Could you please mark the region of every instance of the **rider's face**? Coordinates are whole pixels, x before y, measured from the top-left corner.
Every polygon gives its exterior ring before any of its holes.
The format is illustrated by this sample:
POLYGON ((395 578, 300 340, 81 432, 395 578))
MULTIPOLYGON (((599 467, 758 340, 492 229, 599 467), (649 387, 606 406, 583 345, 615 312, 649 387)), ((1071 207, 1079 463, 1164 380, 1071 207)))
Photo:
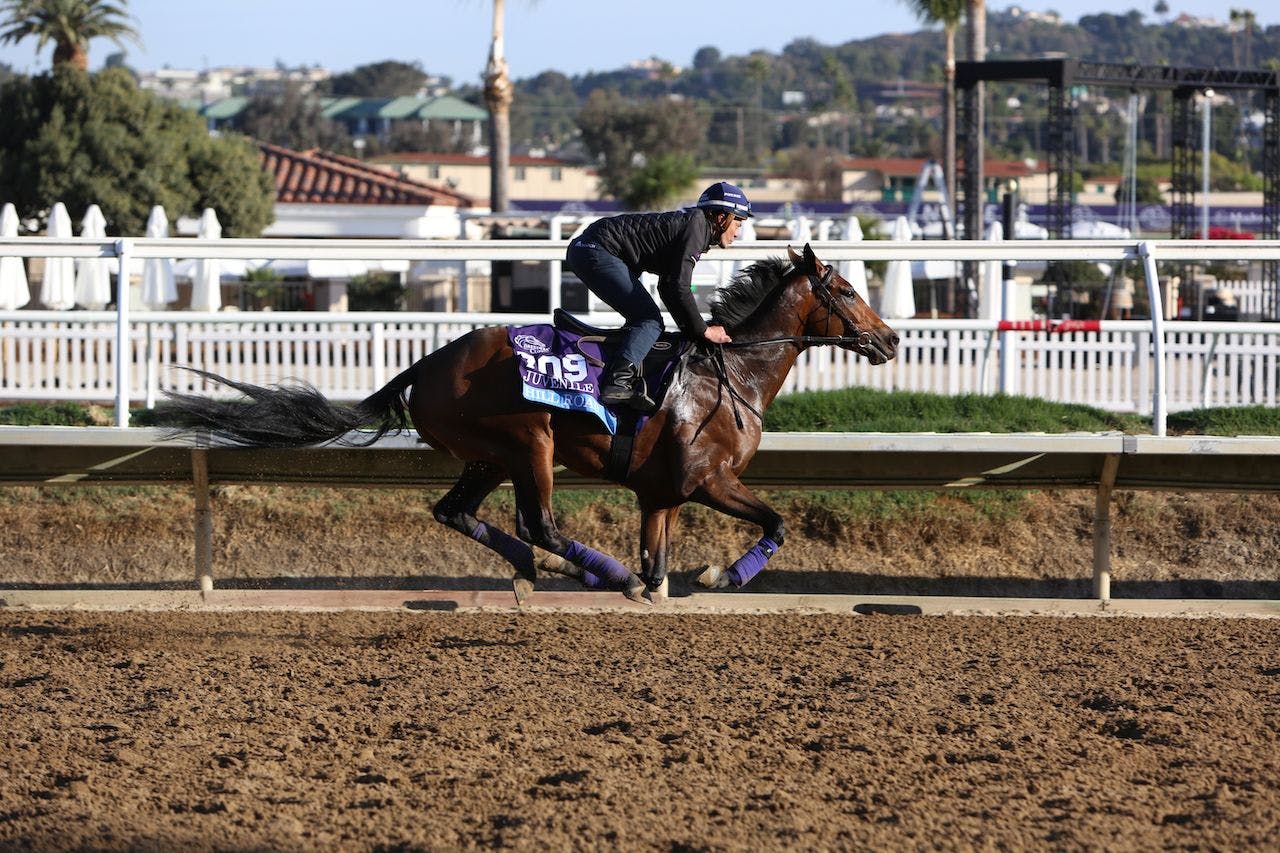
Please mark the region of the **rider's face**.
POLYGON ((721 248, 725 248, 729 247, 738 235, 742 220, 739 219, 729 214, 721 214, 721 224, 722 230, 718 244, 721 248))

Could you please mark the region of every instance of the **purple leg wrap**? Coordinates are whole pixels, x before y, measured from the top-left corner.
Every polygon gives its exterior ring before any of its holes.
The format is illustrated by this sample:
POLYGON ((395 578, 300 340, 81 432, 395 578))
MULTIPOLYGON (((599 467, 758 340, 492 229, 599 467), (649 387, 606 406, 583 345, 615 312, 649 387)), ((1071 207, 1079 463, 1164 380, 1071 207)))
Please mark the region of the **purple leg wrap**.
POLYGON ((591 588, 614 589, 622 589, 630 575, 630 571, 615 559, 593 549, 583 545, 575 540, 571 542, 569 547, 562 556, 566 560, 578 566, 583 572, 583 584, 591 588))
POLYGON ((769 558, 781 547, 768 538, 763 538, 729 567, 728 576, 733 585, 740 588, 746 584, 764 568, 769 558))
POLYGON ((496 552, 504 558, 523 574, 529 575, 533 572, 534 556, 532 549, 529 545, 497 528, 490 527, 481 521, 471 534, 472 538, 496 552))

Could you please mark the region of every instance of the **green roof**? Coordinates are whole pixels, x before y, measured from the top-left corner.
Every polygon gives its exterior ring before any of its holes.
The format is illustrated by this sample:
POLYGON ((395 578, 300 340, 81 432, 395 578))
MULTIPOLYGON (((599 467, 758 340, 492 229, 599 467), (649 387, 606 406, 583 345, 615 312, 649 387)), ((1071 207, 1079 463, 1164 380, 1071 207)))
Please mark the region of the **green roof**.
POLYGON ((200 114, 208 118, 219 119, 230 119, 239 114, 247 105, 250 99, 243 96, 233 96, 210 103, 200 109, 200 114))
MULTIPOLYGON (((339 121, 370 120, 380 119, 395 120, 415 118, 420 119, 482 121, 488 120, 488 111, 453 96, 446 95, 433 98, 421 98, 409 96, 390 98, 329 97, 318 99, 324 117, 339 121)), ((251 98, 243 96, 233 96, 205 105, 199 109, 200 114, 208 118, 219 120, 232 119, 246 107, 251 98)))
POLYGON ((471 121, 476 120, 483 121, 489 118, 487 110, 483 109, 461 99, 450 95, 444 95, 432 99, 426 100, 414 114, 422 119, 460 120, 471 121))

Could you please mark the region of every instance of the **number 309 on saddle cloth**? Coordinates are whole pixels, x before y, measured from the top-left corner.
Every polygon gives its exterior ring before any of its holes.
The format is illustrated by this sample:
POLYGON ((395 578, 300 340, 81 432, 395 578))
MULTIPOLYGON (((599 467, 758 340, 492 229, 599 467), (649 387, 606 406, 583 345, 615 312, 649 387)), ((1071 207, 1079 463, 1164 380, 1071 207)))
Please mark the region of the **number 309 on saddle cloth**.
MULTIPOLYGON (((509 340, 516 355, 524 399, 564 410, 590 413, 599 419, 611 435, 616 433, 618 418, 598 397, 601 376, 612 353, 596 336, 585 336, 547 324, 508 328, 509 340)), ((661 388, 678 353, 669 351, 661 359, 653 358, 655 352, 645 359, 644 367, 646 383, 651 390, 661 388)))

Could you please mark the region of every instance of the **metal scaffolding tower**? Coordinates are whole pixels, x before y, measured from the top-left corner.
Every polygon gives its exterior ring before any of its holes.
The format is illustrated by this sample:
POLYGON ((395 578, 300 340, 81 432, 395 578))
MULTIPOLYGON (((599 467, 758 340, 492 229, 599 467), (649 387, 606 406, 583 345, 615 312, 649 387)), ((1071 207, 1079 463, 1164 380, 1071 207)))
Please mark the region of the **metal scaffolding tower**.
MULTIPOLYGON (((957 149, 962 153, 957 168, 957 194, 967 239, 981 239, 983 220, 983 164, 979 162, 977 141, 984 130, 977 123, 980 82, 1044 82, 1049 88, 1046 154, 1053 191, 1049 201, 1047 226, 1052 238, 1069 237, 1071 220, 1071 190, 1075 169, 1074 107, 1071 90, 1074 86, 1091 85, 1129 89, 1172 89, 1172 237, 1186 239, 1196 234, 1195 201, 1196 152, 1199 148, 1194 118, 1193 95, 1211 88, 1216 91, 1256 91, 1264 94, 1266 107, 1263 137, 1263 239, 1280 239, 1280 72, 1273 70, 1153 66, 1057 59, 1053 60, 957 62, 956 76, 959 110, 957 149)), ((1280 262, 1268 261, 1262 266, 1266 293, 1264 319, 1280 320, 1280 262)))

